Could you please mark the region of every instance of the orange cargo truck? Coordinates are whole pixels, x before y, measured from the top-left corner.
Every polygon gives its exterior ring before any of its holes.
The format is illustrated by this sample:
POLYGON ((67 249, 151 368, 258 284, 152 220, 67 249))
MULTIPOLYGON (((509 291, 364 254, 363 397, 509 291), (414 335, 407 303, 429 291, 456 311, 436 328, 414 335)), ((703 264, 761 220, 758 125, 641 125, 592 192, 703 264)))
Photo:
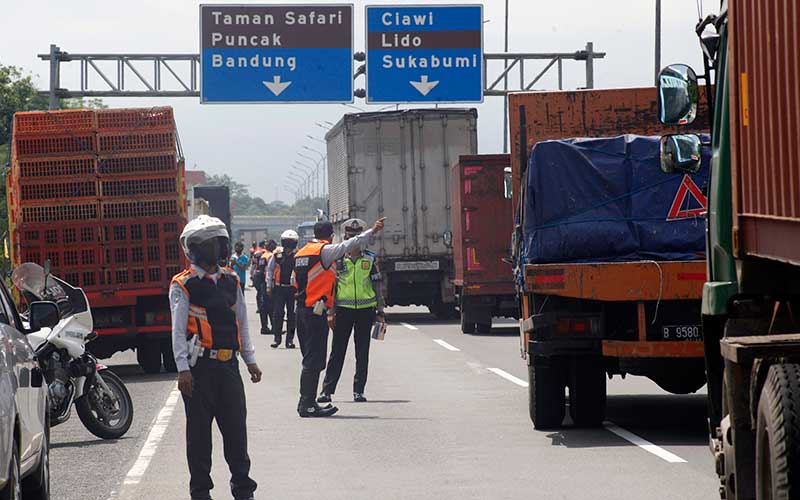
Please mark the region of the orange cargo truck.
POLYGON ((522 316, 520 323, 521 352, 528 365, 530 416, 536 429, 562 426, 566 411, 565 387, 568 391, 571 420, 578 426, 600 425, 605 418, 606 376, 634 374, 647 377, 671 393, 691 393, 705 385, 702 334, 698 316, 705 274, 704 206, 709 158, 705 157, 705 177, 671 178, 659 170, 660 135, 670 130, 653 120, 657 94, 653 88, 511 94, 509 101, 516 214, 515 243, 516 281, 522 316), (638 171, 649 172, 647 180, 630 174, 638 171))

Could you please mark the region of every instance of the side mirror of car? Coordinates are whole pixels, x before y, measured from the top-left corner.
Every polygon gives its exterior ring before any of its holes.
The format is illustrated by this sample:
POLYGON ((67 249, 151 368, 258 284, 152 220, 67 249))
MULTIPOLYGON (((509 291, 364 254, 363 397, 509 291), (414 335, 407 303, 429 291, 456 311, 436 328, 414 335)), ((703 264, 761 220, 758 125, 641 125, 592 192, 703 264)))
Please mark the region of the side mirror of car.
POLYGON ((692 174, 696 173, 700 170, 702 158, 701 151, 702 144, 699 136, 692 134, 672 134, 661 137, 660 159, 661 169, 666 173, 683 173, 692 174))
POLYGON ((30 332, 41 330, 41 328, 51 328, 56 326, 60 320, 60 314, 58 306, 54 302, 38 301, 30 304, 29 311, 30 332))
POLYGON ((659 75, 658 82, 658 102, 659 118, 662 124, 669 125, 684 125, 691 124, 696 118, 699 99, 699 88, 697 75, 692 68, 684 64, 673 64, 663 69, 659 75))

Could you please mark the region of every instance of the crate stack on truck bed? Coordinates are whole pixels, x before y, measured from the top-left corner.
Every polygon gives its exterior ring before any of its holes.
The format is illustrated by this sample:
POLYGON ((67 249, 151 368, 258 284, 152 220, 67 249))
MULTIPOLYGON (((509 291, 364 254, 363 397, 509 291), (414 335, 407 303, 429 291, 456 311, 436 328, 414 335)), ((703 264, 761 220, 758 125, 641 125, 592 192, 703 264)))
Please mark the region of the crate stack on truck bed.
POLYGON ((54 274, 85 290, 93 308, 96 328, 101 337, 94 347, 102 355, 140 345, 145 335, 168 333, 169 318, 166 296, 170 278, 185 265, 177 238, 186 220, 184 166, 176 147, 176 131, 172 108, 155 108, 50 111, 18 113, 14 117, 11 172, 8 177, 9 227, 12 264, 49 261, 54 274))

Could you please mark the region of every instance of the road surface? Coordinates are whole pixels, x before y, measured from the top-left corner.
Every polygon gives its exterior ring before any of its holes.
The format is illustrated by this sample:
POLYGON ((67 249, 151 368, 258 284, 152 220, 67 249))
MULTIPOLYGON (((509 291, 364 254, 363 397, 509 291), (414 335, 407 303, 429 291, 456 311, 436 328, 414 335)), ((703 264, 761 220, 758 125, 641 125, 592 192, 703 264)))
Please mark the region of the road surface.
MULTIPOLYGON (((248 425, 254 479, 260 484, 255 498, 306 499, 322 494, 327 499, 610 499, 716 499, 717 481, 707 446, 703 394, 672 397, 644 378, 615 378, 609 382, 608 424, 603 428, 535 432, 528 417, 525 363, 520 359, 515 324, 506 321, 490 335, 462 335, 458 325, 433 321, 427 314, 406 309, 392 313, 385 342, 373 342, 366 404, 352 403, 350 393, 353 370, 352 345, 335 400, 340 414, 330 419, 300 419, 296 413, 300 358, 300 350, 270 349, 271 337, 256 335, 254 340, 264 379, 258 386, 246 381, 249 414, 248 425)), ((129 387, 136 410, 133 427, 123 440, 103 443, 84 430, 76 416, 53 431, 53 498, 60 500, 188 499, 188 478, 184 447, 184 412, 173 375, 142 375, 131 353, 122 353, 108 361, 129 387)), ((230 498, 227 472, 218 435, 214 452, 215 499, 230 498)), ((248 290, 251 331, 258 332, 253 290, 248 290)))

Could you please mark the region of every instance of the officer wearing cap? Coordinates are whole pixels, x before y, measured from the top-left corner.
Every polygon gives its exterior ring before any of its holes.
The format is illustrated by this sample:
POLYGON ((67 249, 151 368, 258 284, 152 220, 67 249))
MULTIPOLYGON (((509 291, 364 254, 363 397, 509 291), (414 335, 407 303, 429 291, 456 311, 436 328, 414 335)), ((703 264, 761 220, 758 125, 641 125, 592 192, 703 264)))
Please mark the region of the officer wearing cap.
POLYGON ((297 307, 298 335, 303 358, 300 385, 300 399, 298 405, 298 414, 302 417, 328 417, 339 410, 332 406, 320 407, 316 400, 320 374, 325 368, 326 362, 328 330, 327 313, 334 305, 334 287, 337 276, 332 268, 336 261, 355 249, 366 245, 370 237, 379 233, 384 228, 384 219, 378 219, 372 228, 355 237, 337 244, 332 244, 333 230, 332 223, 325 221, 317 222, 314 227, 314 239, 297 252, 295 259, 295 268, 293 274, 293 282, 297 289, 297 307))
POLYGON ((281 236, 281 246, 276 249, 269 261, 267 271, 267 295, 272 303, 272 322, 274 341, 271 345, 272 348, 277 348, 281 345, 284 317, 286 317, 286 349, 295 349, 294 339, 296 318, 295 313, 295 289, 291 281, 292 274, 295 264, 295 255, 299 237, 295 230, 285 230, 281 236))
MULTIPOLYGON (((328 312, 328 321, 333 329, 332 346, 322 390, 317 402, 328 403, 335 392, 342 370, 351 332, 353 332, 356 360, 356 367, 353 385, 353 398, 355 402, 366 402, 364 391, 367 378, 370 338, 372 326, 376 321, 385 322, 381 274, 377 264, 375 254, 357 247, 337 261, 336 270, 335 307, 328 312)), ((349 219, 342 226, 342 232, 346 241, 364 232, 366 223, 359 219, 349 219)))
POLYGON ((224 223, 216 218, 202 215, 186 224, 179 241, 192 266, 172 278, 169 295, 172 317, 172 341, 175 361, 179 371, 178 385, 183 397, 186 415, 187 456, 190 475, 190 495, 192 500, 210 500, 210 491, 214 486, 211 478, 212 422, 216 420, 223 439, 226 460, 231 472, 230 487, 235 500, 252 500, 257 484, 250 476, 250 461, 247 450, 245 393, 239 370, 238 355, 244 359, 253 384, 261 381, 262 373, 257 364, 247 326, 246 308, 238 277, 233 270, 218 266, 230 256, 230 240, 224 223))

